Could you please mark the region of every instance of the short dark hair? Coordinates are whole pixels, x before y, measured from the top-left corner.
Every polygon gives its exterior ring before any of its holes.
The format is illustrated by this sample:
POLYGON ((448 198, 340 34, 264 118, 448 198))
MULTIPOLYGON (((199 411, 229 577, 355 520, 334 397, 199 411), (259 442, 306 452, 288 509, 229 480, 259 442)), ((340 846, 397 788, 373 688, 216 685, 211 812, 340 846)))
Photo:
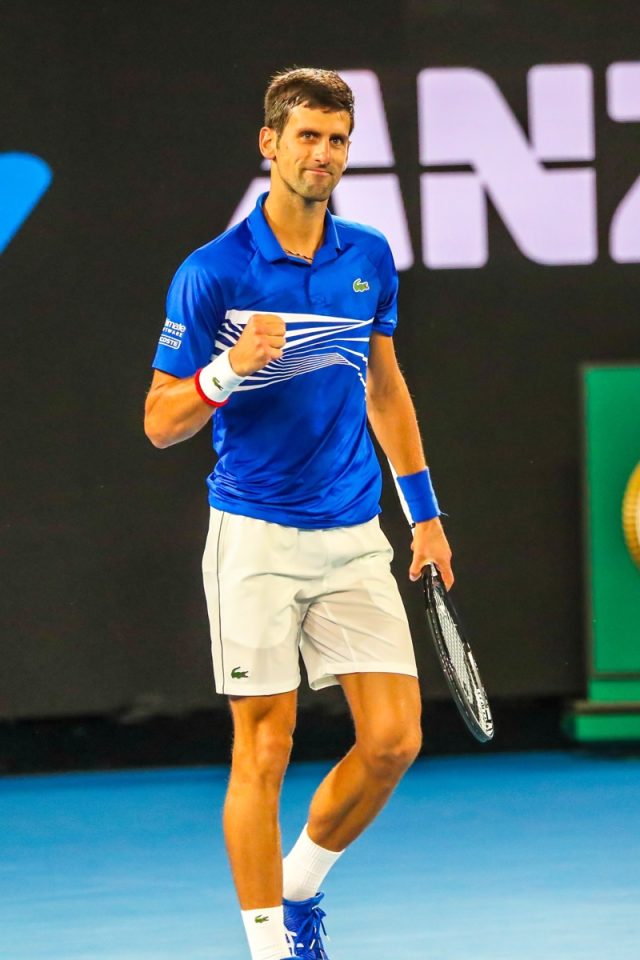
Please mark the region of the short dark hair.
POLYGON ((323 69, 297 67, 275 74, 271 80, 265 95, 264 108, 265 112, 264 125, 275 130, 279 137, 282 134, 293 108, 300 105, 346 112, 350 119, 350 134, 354 126, 354 99, 352 91, 348 85, 335 71, 323 69))

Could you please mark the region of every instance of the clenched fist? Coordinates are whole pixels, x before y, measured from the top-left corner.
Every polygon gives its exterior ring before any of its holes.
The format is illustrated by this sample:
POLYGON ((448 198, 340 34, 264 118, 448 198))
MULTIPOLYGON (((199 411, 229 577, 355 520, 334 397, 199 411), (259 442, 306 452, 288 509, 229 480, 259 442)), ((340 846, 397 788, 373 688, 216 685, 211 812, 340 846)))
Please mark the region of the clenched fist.
POLYGON ((239 376, 245 377, 263 368, 272 360, 282 358, 285 339, 285 322, 281 317, 271 314, 254 314, 249 318, 243 331, 237 342, 229 352, 229 360, 234 371, 239 376))

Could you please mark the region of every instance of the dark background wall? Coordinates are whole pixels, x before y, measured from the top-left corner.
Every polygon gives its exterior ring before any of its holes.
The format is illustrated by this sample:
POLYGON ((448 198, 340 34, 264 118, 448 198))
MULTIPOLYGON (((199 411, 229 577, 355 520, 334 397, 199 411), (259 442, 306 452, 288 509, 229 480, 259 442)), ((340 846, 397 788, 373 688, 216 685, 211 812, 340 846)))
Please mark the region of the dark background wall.
MULTIPOLYGON (((609 223, 618 204, 640 171, 640 128, 607 118, 604 73, 611 62, 638 59, 638 4, 569 0, 520 5, 504 0, 444 0, 310 5, 194 2, 5 2, 0 13, 0 152, 21 151, 42 157, 54 172, 50 189, 0 258, 2 327, 3 449, 0 488, 2 531, 0 715, 14 719, 121 711, 177 712, 215 704, 199 566, 207 518, 204 478, 212 465, 208 431, 173 450, 155 451, 142 434, 142 409, 169 280, 186 254, 223 230, 260 165, 256 145, 264 86, 272 72, 295 63, 375 71, 380 79, 417 263, 401 277, 401 319, 396 346, 415 397, 455 557, 457 592, 489 690, 495 697, 572 696, 583 688, 579 365, 586 361, 627 361, 638 357, 640 265, 614 263, 608 252, 609 223), (421 265, 416 77, 427 66, 472 66, 494 78, 527 132, 526 73, 535 64, 586 63, 595 81, 596 161, 600 251, 595 264, 543 267, 522 255, 494 210, 490 209, 490 260, 481 270, 433 270, 421 265)), ((414 627, 425 686, 435 698, 446 693, 423 634, 419 590, 407 582, 408 534, 392 489, 386 487, 383 524, 397 551, 396 568, 414 627)))

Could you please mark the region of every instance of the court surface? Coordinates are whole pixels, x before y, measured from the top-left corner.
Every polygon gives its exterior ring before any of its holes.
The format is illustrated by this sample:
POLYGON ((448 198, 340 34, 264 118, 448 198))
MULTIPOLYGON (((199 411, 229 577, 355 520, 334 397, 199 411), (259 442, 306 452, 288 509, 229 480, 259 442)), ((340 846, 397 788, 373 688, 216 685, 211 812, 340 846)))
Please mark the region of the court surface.
MULTIPOLYGON (((640 955, 640 760, 592 758, 578 754, 550 753, 419 760, 373 828, 344 856, 326 883, 330 960, 636 960, 640 955)), ((5 778, 0 783, 0 958, 8 960, 245 960, 248 956, 218 827, 227 773, 224 768, 5 778)), ((283 832, 286 845, 294 840, 304 819, 307 800, 327 765, 301 764, 290 769, 283 794, 283 832)))

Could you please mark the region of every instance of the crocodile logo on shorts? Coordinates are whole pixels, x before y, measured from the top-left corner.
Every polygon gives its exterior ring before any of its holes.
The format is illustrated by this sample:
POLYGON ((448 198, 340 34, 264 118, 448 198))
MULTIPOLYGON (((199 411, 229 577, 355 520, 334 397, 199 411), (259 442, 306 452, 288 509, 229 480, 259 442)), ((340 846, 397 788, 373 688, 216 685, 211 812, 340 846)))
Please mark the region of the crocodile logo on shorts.
POLYGON ((239 666, 232 668, 231 675, 232 679, 241 679, 248 678, 248 674, 249 674, 248 670, 242 670, 239 666))
POLYGON ((223 389, 222 385, 218 379, 219 378, 213 377, 213 383, 217 388, 218 389, 222 391, 223 389))
POLYGON ((369 286, 368 282, 364 281, 360 278, 357 278, 353 283, 353 289, 355 293, 365 292, 369 290, 369 286))
POLYGON ((254 922, 258 924, 261 924, 269 921, 269 917, 261 915, 259 915, 255 917, 254 922))

